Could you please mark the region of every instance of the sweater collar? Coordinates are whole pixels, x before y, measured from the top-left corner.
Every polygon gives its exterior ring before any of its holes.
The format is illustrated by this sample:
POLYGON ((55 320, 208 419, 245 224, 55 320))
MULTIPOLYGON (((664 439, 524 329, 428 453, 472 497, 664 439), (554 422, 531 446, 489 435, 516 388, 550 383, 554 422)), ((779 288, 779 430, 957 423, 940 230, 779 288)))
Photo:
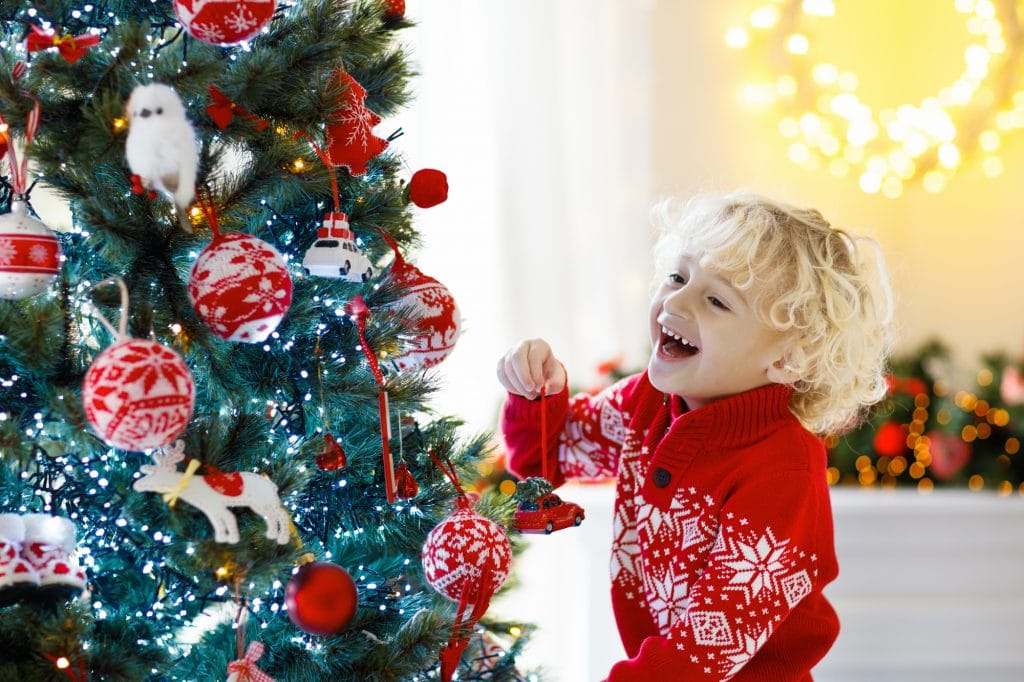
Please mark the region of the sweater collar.
POLYGON ((684 479, 683 475, 695 458, 704 453, 741 448, 759 441, 780 427, 788 420, 796 419, 788 407, 794 389, 784 385, 770 384, 724 398, 698 409, 688 410, 679 397, 662 394, 653 387, 645 373, 642 380, 645 389, 631 424, 632 430, 644 434, 641 458, 647 460, 644 477, 640 483, 642 494, 648 502, 666 510, 673 502, 675 491, 684 479))

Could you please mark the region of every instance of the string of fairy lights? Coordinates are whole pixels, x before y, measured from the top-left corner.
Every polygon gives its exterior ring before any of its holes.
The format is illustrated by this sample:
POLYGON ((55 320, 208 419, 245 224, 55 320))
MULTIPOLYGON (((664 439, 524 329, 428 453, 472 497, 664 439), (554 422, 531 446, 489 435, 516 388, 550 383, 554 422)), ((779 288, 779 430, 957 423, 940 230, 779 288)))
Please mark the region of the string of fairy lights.
MULTIPOLYGON (((95 457, 76 455, 83 448, 73 435, 69 440, 57 421, 46 422, 42 413, 34 414, 34 423, 23 431, 28 438, 43 442, 63 442, 62 453, 52 458, 41 445, 36 458, 40 469, 59 469, 68 474, 83 467, 90 484, 80 493, 108 498, 101 507, 110 514, 89 520, 72 508, 67 513, 86 530, 76 549, 82 565, 92 572, 102 570, 101 556, 135 549, 132 532, 147 534, 164 546, 175 540, 172 532, 143 526, 133 529, 127 519, 113 511, 116 495, 111 480, 124 478, 129 463, 113 449, 95 457), (112 518, 115 529, 105 527, 112 518)), ((180 637, 169 631, 156 636, 157 643, 179 653, 186 652, 202 633, 234 618, 232 607, 231 586, 244 584, 244 572, 230 560, 214 571, 221 585, 209 594, 199 594, 190 587, 199 583, 199 576, 179 577, 168 591, 168 565, 163 556, 156 554, 142 563, 140 571, 153 579, 155 587, 149 609, 134 612, 135 619, 173 620, 184 626, 191 625, 195 632, 180 637)), ((359 584, 361 605, 373 604, 381 611, 393 610, 405 614, 403 598, 411 594, 414 586, 406 580, 405 570, 392 577, 376 574, 371 568, 360 563, 353 574, 359 584)), ((290 403, 294 397, 276 388, 277 402, 254 398, 248 402, 280 417, 269 426, 269 441, 282 438, 287 444, 285 454, 296 454, 298 442, 307 435, 279 411, 290 403)), ((277 614, 284 609, 284 584, 277 579, 262 596, 255 596, 256 584, 249 582, 246 609, 258 619, 261 630, 269 627, 263 613, 277 614)), ((268 354, 277 346, 285 353, 296 343, 275 331, 261 349, 268 354)), ((337 318, 348 317, 340 302, 315 296, 313 300, 337 318)), ((312 652, 324 648, 316 637, 299 632, 290 640, 312 652)), ((80 311, 88 300, 92 282, 80 282, 71 302, 80 311)), ((358 536, 368 532, 384 533, 384 527, 370 528, 334 529, 334 538, 358 536)), ((313 390, 309 380, 315 369, 302 369, 294 384, 310 384, 300 401, 313 401, 313 390)), ((85 343, 96 348, 88 315, 81 315, 77 321, 85 343)), ((70 654, 52 657, 53 665, 62 672, 71 669, 79 657, 70 654)), ((297 524, 314 511, 292 501, 285 504, 297 524)), ((169 325, 176 345, 187 346, 190 341, 180 322, 169 325)), ((310 171, 310 162, 300 155, 286 166, 291 173, 299 174, 310 171)), ((108 606, 98 597, 89 602, 95 616, 102 620, 109 616, 108 606)), ((128 119, 118 115, 110 123, 114 136, 127 134, 128 119)), ((392 506, 391 511, 421 518, 423 513, 415 504, 392 506)), ((91 233, 76 223, 67 230, 75 239, 87 239, 91 233)), ((53 27, 30 7, 25 14, 47 30, 53 27)), ((3 388, 12 388, 23 379, 17 374, 0 379, 3 388)), ((44 497, 43 511, 53 511, 46 484, 37 488, 44 497)), ((514 640, 525 634, 525 626, 511 625, 506 630, 514 640)), ((188 216, 194 225, 202 221, 202 212, 194 207, 188 216)), ((12 412, 0 409, 0 424, 16 416, 12 412)), ((58 488, 70 484, 70 477, 49 482, 58 488)), ((505 652, 477 659, 492 664, 505 652)), ((346 357, 335 351, 331 359, 344 364, 346 357)), ((335 484, 337 488, 346 488, 347 480, 341 477, 335 484)), ((283 137, 291 133, 280 126, 274 131, 283 137)), ((268 228, 281 217, 271 212, 268 228)), ((286 252, 281 255, 291 267, 294 259, 286 252)), ((325 333, 328 326, 320 322, 316 333, 325 333)), ((193 555, 195 548, 190 542, 184 551, 193 555)), ((361 358, 361 348, 357 345, 351 352, 361 358)), ((82 651, 89 650, 88 640, 80 644, 82 651)), ((84 12, 93 12, 94 5, 84 5, 84 12)), ((58 294, 52 290, 42 295, 56 298, 58 294)), ((111 12, 107 15, 118 25, 118 18, 111 12)), ((24 514, 29 508, 23 504, 17 510, 24 514)), ((147 41, 154 44, 158 39, 149 34, 147 41)), ((332 553, 324 548, 325 559, 331 559, 332 553)), ((0 47, 10 48, 8 41, 0 41, 0 47)), ((382 358, 388 357, 387 349, 379 351, 382 358)), ((292 277, 302 276, 292 267, 292 277)), ((94 28, 87 32, 99 35, 100 31, 94 28)), ((363 203, 363 197, 355 197, 355 203, 363 203)), ((537 676, 531 673, 526 679, 537 680, 537 676)), ((21 476, 27 480, 30 475, 26 470, 21 476)), ((146 75, 151 79, 155 76, 151 70, 146 75)), ((416 679, 429 679, 426 673, 416 679)))
POLYGON ((1006 136, 1024 126, 1024 79, 1017 73, 1024 48, 1024 35, 1015 0, 953 0, 954 9, 962 15, 970 43, 965 50, 963 71, 937 92, 917 102, 908 102, 878 110, 859 95, 863 79, 851 65, 843 66, 829 62, 826 42, 816 40, 815 31, 837 15, 834 0, 771 0, 753 10, 745 24, 728 28, 724 41, 732 48, 749 51, 760 65, 769 64, 773 70, 740 85, 739 101, 748 108, 778 114, 778 130, 788 142, 788 159, 810 171, 826 170, 836 177, 855 177, 862 191, 896 199, 909 184, 919 183, 927 192, 940 192, 969 158, 980 157, 980 166, 986 177, 999 177, 1005 169, 999 151, 1006 136))
MULTIPOLYGON (((922 391, 914 394, 914 409, 909 422, 900 426, 906 430, 905 446, 913 453, 909 455, 881 456, 874 458, 866 454, 861 455, 853 462, 856 469, 855 481, 863 487, 895 488, 904 475, 916 482, 917 491, 930 494, 935 487, 933 467, 933 439, 937 437, 958 439, 967 446, 979 440, 1003 437, 1002 452, 996 459, 1008 469, 1012 458, 1021 451, 1021 439, 1004 429, 1012 422, 1009 410, 991 404, 971 391, 958 389, 952 396, 952 407, 948 399, 951 389, 945 380, 935 380, 930 390, 937 399, 934 403, 922 381, 922 391), (928 431, 927 426, 934 410, 934 423, 940 428, 961 420, 954 420, 953 406, 969 418, 958 433, 928 431)), ((972 474, 967 481, 968 489, 975 492, 984 490, 987 484, 994 487, 999 495, 1008 496, 1016 492, 1024 496, 1024 482, 1017 485, 1008 480, 988 481, 980 474, 972 474)), ((846 478, 838 467, 829 467, 827 473, 829 485, 833 485, 855 477, 848 474, 846 478)), ((991 370, 984 368, 977 373, 977 382, 980 387, 990 386, 995 379, 991 370)), ((833 448, 839 443, 839 437, 830 436, 824 439, 826 447, 833 448)))

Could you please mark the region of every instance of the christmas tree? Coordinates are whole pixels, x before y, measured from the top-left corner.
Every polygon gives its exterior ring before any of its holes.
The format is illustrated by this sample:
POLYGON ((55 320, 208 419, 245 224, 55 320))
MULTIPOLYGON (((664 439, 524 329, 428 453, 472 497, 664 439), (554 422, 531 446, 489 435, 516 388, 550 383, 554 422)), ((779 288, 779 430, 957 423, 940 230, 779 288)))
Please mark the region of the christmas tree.
POLYGON ((373 128, 409 101, 412 68, 397 38, 408 23, 401 0, 300 0, 276 4, 271 0, 40 0, 0 2, 0 107, 7 172, 0 196, 0 400, 0 680, 251 680, 366 680, 431 679, 512 679, 522 628, 481 620, 490 596, 507 577, 511 500, 485 494, 479 501, 458 492, 486 451, 486 437, 462 437, 457 419, 433 416, 426 404, 437 378, 427 369, 444 358, 458 335, 458 314, 446 289, 404 260, 417 238, 413 212, 443 200, 447 188, 439 171, 417 172, 410 183, 398 149, 373 128), (47 186, 71 212, 70 230, 56 235, 34 217, 32 190, 47 186), (468 557, 467 537, 487 551, 468 557))

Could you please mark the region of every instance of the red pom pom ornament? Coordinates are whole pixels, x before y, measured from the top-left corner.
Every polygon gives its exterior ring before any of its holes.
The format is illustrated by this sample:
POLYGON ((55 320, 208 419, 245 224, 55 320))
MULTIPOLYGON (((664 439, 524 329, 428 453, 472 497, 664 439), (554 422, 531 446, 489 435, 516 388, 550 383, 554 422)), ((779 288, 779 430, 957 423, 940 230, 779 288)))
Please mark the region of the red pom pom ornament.
POLYGON ((448 197, 448 185, 446 176, 442 171, 434 169, 422 169, 413 174, 409 186, 409 199, 417 206, 421 208, 429 208, 444 202, 448 197))
POLYGON ((275 330, 290 306, 292 295, 292 283, 285 262, 274 248, 258 238, 242 233, 220 235, 202 252, 192 268, 188 291, 189 297, 197 313, 216 335, 226 340, 253 343, 262 342, 275 330))
POLYGON ((304 555, 303 559, 307 562, 301 565, 292 576, 286 588, 285 598, 289 619, 298 627, 309 634, 320 635, 333 635, 343 630, 353 617, 358 607, 358 595, 355 583, 347 571, 334 563, 313 561, 312 555, 304 555))
POLYGON ((276 0, 174 0, 173 7, 178 20, 191 35, 201 41, 215 45, 229 45, 249 39, 256 35, 271 18, 276 8, 276 0))

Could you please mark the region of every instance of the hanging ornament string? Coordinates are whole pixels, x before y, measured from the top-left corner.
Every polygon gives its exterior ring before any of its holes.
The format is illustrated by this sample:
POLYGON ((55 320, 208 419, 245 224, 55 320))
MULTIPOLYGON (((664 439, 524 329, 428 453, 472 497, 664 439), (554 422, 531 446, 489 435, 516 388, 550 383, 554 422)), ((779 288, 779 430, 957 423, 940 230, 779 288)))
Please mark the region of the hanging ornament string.
MULTIPOLYGON (((22 90, 22 94, 32 100, 33 104, 26 117, 26 126, 24 155, 19 164, 17 153, 13 144, 7 144, 7 156, 10 167, 12 189, 16 195, 24 197, 27 191, 28 161, 27 151, 38 130, 41 113, 41 105, 38 99, 29 92, 22 90)), ((6 131, 9 127, 6 121, 0 115, 0 123, 6 131)), ((15 80, 24 72, 16 67, 14 73, 15 80)))
POLYGON ((346 304, 345 309, 348 314, 352 316, 356 323, 362 349, 377 383, 379 387, 378 399, 379 415, 381 427, 381 443, 384 468, 385 486, 388 502, 393 504, 396 499, 396 488, 394 466, 389 445, 389 440, 391 436, 391 429, 388 394, 385 387, 385 381, 377 359, 365 336, 366 320, 369 314, 369 309, 361 295, 357 295, 346 304))
POLYGON ((196 200, 205 216, 214 236, 214 241, 220 240, 221 236, 216 208, 208 189, 200 192, 197 187, 196 196, 196 200))
POLYGON ((292 138, 297 140, 305 137, 330 174, 334 205, 334 212, 337 213, 341 212, 340 205, 340 197, 338 184, 336 174, 329 158, 306 131, 298 131, 292 138))
POLYGON ((549 467, 547 449, 547 421, 546 392, 544 386, 541 386, 540 394, 541 420, 541 448, 542 470, 542 476, 546 481, 551 482, 549 474, 549 467))
POLYGON ((433 450, 429 450, 428 454, 431 459, 438 468, 450 479, 454 486, 458 495, 460 496, 460 504, 466 497, 465 492, 461 485, 457 474, 451 462, 446 458, 443 463, 433 450))
POLYGON ((121 296, 120 312, 119 323, 116 329, 96 306, 92 301, 87 301, 86 306, 90 313, 99 320, 104 327, 115 337, 115 340, 127 339, 127 324, 128 318, 127 314, 129 299, 128 291, 124 281, 120 278, 115 277, 104 280, 93 286, 90 291, 94 291, 100 287, 115 284, 119 287, 121 296))

